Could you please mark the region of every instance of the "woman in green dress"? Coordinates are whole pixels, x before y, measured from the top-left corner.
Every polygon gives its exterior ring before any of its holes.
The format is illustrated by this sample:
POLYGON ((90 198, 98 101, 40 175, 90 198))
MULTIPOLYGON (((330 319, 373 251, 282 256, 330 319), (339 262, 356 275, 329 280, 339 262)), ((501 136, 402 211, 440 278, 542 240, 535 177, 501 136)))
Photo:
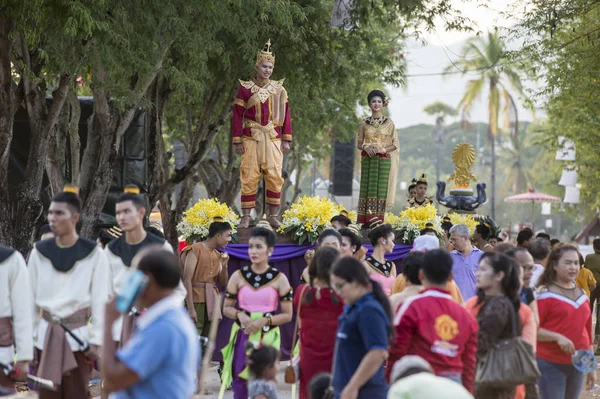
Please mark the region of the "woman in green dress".
POLYGON ((371 110, 371 116, 365 119, 360 125, 357 143, 357 147, 361 151, 361 178, 357 217, 357 222, 361 224, 369 224, 377 218, 383 222, 386 209, 390 208, 394 205, 399 159, 399 142, 393 121, 382 114, 383 110, 388 104, 388 100, 383 92, 379 90, 373 90, 368 95, 368 103, 371 110))

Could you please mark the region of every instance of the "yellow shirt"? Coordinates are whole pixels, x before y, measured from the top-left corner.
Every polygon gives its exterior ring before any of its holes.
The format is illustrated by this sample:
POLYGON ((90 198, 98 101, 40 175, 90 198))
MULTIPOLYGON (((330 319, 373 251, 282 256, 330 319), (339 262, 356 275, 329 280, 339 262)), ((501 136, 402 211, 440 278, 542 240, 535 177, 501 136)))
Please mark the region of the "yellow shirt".
POLYGON ((582 266, 576 278, 576 285, 585 291, 588 297, 590 297, 590 287, 598 283, 597 282, 592 272, 588 269, 582 266))

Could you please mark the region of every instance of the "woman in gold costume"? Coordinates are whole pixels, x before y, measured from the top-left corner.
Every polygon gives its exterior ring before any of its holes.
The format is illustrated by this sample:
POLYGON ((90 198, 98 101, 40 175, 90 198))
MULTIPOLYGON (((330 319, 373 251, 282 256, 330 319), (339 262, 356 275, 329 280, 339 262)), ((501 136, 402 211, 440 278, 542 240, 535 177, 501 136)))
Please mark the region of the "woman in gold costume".
POLYGON ((383 108, 387 107, 388 100, 383 92, 379 90, 373 90, 368 95, 368 103, 372 113, 370 117, 366 118, 360 125, 357 146, 361 153, 361 178, 357 217, 357 222, 361 224, 371 224, 376 218, 383 222, 386 209, 394 205, 399 159, 399 142, 393 121, 382 114, 383 108))

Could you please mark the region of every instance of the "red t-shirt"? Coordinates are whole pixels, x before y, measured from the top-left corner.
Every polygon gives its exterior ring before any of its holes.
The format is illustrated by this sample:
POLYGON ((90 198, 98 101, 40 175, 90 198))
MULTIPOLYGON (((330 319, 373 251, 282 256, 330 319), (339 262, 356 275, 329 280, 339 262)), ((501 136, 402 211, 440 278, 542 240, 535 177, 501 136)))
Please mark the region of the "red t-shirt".
POLYGON ((303 291, 310 291, 314 298, 310 304, 302 303, 300 307, 300 320, 301 324, 299 336, 300 340, 300 399, 308 399, 308 385, 313 377, 321 373, 331 373, 339 316, 343 313, 344 306, 342 299, 330 289, 318 289, 313 287, 306 289, 304 284, 296 289, 294 300, 294 310, 298 309, 298 304, 301 295, 306 295, 303 291))
MULTIPOLYGON (((545 291, 537 294, 537 300, 540 323, 539 327, 563 335, 572 341, 576 350, 583 349, 590 349, 590 345, 593 343, 592 336, 592 316, 587 295, 583 292, 576 301, 565 296, 549 291, 545 291)), ((556 342, 543 342, 538 340, 536 354, 538 358, 551 362, 562 364, 572 364, 571 358, 571 354, 562 351, 556 342)))
POLYGON ((396 331, 396 342, 390 350, 390 356, 387 369, 388 379, 394 362, 406 355, 417 355, 428 361, 437 375, 443 375, 451 373, 461 373, 464 388, 472 392, 476 365, 477 339, 478 326, 476 320, 460 305, 455 301, 447 291, 435 288, 428 288, 419 294, 405 300, 398 311, 394 320, 396 331))

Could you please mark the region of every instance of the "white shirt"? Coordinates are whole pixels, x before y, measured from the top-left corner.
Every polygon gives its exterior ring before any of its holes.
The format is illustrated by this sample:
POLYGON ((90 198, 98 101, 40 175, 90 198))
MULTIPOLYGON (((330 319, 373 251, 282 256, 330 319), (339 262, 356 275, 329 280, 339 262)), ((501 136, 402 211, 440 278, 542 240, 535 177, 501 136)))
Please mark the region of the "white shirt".
POLYGON ((18 357, 19 361, 28 361, 33 360, 33 324, 34 316, 32 295, 27 267, 22 255, 17 250, 0 264, 0 318, 8 317, 12 317, 14 339, 17 347, 0 347, 0 362, 7 364, 12 363, 16 349, 18 357))
MULTIPOLYGON (((108 245, 105 250, 110 266, 112 277, 112 291, 116 293, 119 292, 122 287, 126 282, 133 269, 129 265, 125 265, 121 257, 115 254, 111 251, 108 245)), ((112 326, 113 341, 120 341, 121 337, 123 322, 123 318, 119 317, 112 326)), ((186 298, 187 292, 181 280, 175 292, 175 296, 179 299, 181 305, 186 298)), ((161 248, 172 253, 174 252, 170 244, 165 240, 161 248)))
MULTIPOLYGON (((92 320, 90 324, 73 330, 74 334, 82 340, 94 345, 102 346, 103 338, 104 308, 111 292, 110 269, 106 256, 101 248, 97 247, 85 258, 75 263, 72 269, 66 272, 60 272, 55 269, 49 259, 45 257, 34 247, 29 258, 28 264, 36 311, 39 321, 37 327, 34 331, 34 346, 43 351, 48 322, 41 318, 41 311, 46 310, 52 314, 61 318, 65 318, 82 309, 91 307, 92 320)), ((70 346, 73 351, 80 351, 81 347, 72 337, 65 333, 70 346)))
POLYGON ((535 263, 534 266, 533 273, 530 280, 530 288, 534 288, 536 287, 539 280, 544 271, 544 266, 540 264, 535 263))

